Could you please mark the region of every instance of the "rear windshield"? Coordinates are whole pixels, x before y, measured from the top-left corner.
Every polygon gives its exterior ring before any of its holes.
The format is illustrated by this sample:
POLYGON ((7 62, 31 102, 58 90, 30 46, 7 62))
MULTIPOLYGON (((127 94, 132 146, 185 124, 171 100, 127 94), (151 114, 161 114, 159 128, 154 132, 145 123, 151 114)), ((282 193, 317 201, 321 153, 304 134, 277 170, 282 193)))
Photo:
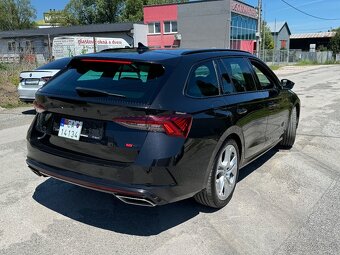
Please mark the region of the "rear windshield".
MULTIPOLYGON (((71 67, 63 73, 51 81, 44 87, 44 91, 51 93, 55 93, 60 94, 60 92, 66 95, 75 95, 80 96, 79 91, 79 87, 83 90, 89 89, 106 92, 112 94, 118 95, 122 98, 146 101, 156 89, 159 85, 164 75, 164 66, 157 64, 116 60, 105 60, 77 59, 72 62, 71 67)), ((93 97, 105 96, 94 93, 93 97)), ((89 92, 86 96, 92 96, 89 92)))
POLYGON ((36 70, 50 70, 55 69, 60 70, 66 67, 70 61, 72 59, 70 58, 61 58, 63 59, 59 59, 46 64, 37 68, 36 70))

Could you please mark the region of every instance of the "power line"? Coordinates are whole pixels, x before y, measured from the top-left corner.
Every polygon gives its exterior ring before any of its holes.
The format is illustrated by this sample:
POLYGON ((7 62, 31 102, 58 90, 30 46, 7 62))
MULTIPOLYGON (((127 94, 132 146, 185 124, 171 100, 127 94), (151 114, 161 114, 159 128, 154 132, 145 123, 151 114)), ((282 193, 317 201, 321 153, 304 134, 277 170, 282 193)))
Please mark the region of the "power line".
POLYGON ((281 0, 281 1, 289 6, 294 9, 306 15, 317 19, 324 20, 332 21, 333 19, 333 21, 336 20, 340 20, 340 18, 326 18, 320 17, 313 15, 301 10, 294 6, 284 0, 281 0))

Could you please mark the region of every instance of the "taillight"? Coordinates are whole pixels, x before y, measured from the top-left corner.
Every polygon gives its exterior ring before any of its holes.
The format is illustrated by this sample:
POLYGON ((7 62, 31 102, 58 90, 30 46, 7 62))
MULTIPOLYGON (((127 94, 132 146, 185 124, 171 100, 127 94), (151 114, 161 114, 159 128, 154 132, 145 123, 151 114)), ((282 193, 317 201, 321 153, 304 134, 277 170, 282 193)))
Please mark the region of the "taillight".
POLYGON ((42 77, 41 80, 45 82, 45 83, 51 79, 53 77, 49 76, 47 77, 42 77))
POLYGON ((113 121, 121 125, 129 128, 149 131, 158 132, 163 132, 170 136, 173 136, 186 138, 188 135, 191 128, 192 122, 192 116, 185 114, 181 115, 177 113, 176 115, 172 115, 154 116, 152 115, 136 117, 126 117, 114 118, 113 121))
POLYGON ((122 60, 118 60, 102 59, 81 59, 82 62, 103 63, 111 63, 116 64, 129 65, 133 63, 130 61, 122 60))
POLYGON ((35 102, 34 100, 33 105, 37 113, 41 113, 46 111, 46 108, 41 104, 36 101, 35 102))

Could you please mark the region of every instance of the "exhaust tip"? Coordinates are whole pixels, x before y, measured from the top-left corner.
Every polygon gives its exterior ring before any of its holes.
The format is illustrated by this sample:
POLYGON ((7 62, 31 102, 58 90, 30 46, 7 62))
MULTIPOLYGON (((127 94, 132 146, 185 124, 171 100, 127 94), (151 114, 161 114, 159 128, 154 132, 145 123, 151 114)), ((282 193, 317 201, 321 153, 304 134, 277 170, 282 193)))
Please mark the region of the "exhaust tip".
POLYGON ((48 177, 48 176, 31 167, 32 166, 28 166, 33 173, 40 177, 48 177))
POLYGON ((132 197, 119 195, 115 195, 118 199, 127 204, 142 206, 152 207, 156 206, 156 204, 149 200, 144 198, 132 197))
POLYGON ((33 173, 40 177, 43 175, 41 173, 30 166, 28 166, 33 173))

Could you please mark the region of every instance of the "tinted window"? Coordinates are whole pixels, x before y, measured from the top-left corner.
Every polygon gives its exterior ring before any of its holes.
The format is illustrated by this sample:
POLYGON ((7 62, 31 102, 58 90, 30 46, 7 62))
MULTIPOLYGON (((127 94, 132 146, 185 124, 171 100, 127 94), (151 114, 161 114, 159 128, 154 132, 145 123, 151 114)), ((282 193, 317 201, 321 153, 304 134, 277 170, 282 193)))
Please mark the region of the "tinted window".
POLYGON ((256 90, 256 87, 254 81, 252 77, 252 74, 248 64, 243 58, 224 58, 226 59, 222 59, 222 61, 226 69, 230 75, 231 80, 237 92, 254 91, 256 90))
POLYGON ((84 62, 80 60, 72 61, 71 67, 65 72, 48 83, 43 89, 51 93, 61 93, 75 96, 77 87, 102 90, 114 94, 118 94, 124 96, 128 99, 135 99, 146 100, 156 89, 160 84, 165 72, 163 66, 159 64, 139 63, 134 62, 128 63, 122 63, 121 61, 113 62, 106 62, 102 63, 98 62, 84 62))
POLYGON ((50 69, 55 69, 59 70, 65 68, 68 64, 70 62, 71 58, 63 58, 51 62, 42 66, 39 67, 35 70, 50 69))
POLYGON ((270 89, 274 88, 274 82, 270 79, 268 74, 266 74, 266 72, 264 68, 259 64, 255 62, 252 62, 252 66, 253 68, 259 83, 260 84, 262 89, 270 89))
POLYGON ((229 73, 228 72, 223 64, 219 60, 219 68, 221 73, 221 77, 220 79, 221 81, 221 85, 223 94, 229 94, 234 93, 237 91, 232 83, 231 78, 231 74, 229 73))
POLYGON ((187 94, 191 96, 198 97, 203 97, 214 96, 219 95, 219 88, 214 65, 212 61, 208 61, 195 66, 192 71, 189 78, 189 81, 187 89, 187 94))

